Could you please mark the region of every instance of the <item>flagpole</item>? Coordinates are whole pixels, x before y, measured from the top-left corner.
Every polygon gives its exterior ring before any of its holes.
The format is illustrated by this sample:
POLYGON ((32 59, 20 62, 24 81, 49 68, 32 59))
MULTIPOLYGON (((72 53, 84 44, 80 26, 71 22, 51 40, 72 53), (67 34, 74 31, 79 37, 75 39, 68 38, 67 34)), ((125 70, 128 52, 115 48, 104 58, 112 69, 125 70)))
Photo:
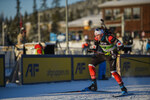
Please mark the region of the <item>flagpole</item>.
POLYGON ((41 42, 41 38, 40 27, 40 10, 38 13, 38 42, 41 42))
POLYGON ((4 47, 5 43, 5 35, 4 30, 5 26, 4 28, 5 25, 3 21, 2 23, 2 44, 4 47))
POLYGON ((66 0, 66 54, 69 54, 69 47, 68 34, 68 0, 66 0))

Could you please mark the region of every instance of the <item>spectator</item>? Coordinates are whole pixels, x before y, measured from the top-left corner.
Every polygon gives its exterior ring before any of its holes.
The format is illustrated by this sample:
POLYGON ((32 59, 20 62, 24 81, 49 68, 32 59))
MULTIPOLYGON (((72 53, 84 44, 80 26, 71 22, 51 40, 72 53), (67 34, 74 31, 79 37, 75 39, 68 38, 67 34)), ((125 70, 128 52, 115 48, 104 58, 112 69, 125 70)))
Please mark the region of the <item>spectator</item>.
POLYGON ((85 56, 88 52, 87 51, 89 48, 89 44, 87 40, 83 45, 82 43, 82 52, 85 56))
POLYGON ((26 31, 24 27, 22 27, 19 34, 17 38, 18 42, 17 44, 19 45, 24 44, 27 42, 26 37, 26 31))
POLYGON ((40 55, 44 54, 43 45, 42 47, 41 43, 37 44, 35 46, 36 51, 35 54, 40 54, 40 55))
POLYGON ((21 83, 22 79, 21 74, 21 56, 22 54, 26 54, 25 43, 27 42, 26 37, 26 31, 24 27, 23 26, 20 30, 20 32, 17 38, 17 42, 19 42, 16 44, 19 44, 14 47, 16 47, 15 51, 16 55, 16 63, 14 68, 12 72, 10 78, 11 76, 10 80, 12 83, 16 83, 20 85, 21 85, 22 81, 21 83), (23 45, 23 47, 21 46, 19 45, 23 45))
POLYGON ((123 50, 125 54, 130 54, 132 51, 133 38, 132 37, 128 35, 128 36, 123 37, 124 50, 123 48, 123 50))
POLYGON ((150 39, 149 39, 146 46, 146 50, 149 55, 150 53, 150 39))

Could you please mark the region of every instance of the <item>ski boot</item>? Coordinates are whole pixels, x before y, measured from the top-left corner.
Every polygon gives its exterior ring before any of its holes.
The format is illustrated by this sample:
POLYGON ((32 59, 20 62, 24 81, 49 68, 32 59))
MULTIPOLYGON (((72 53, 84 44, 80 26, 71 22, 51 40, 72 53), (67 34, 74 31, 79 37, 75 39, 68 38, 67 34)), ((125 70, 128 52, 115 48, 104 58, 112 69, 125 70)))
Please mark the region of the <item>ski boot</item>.
POLYGON ((121 91, 122 95, 127 95, 128 93, 126 88, 123 84, 122 86, 120 86, 122 93, 121 91))
POLYGON ((93 83, 88 87, 82 90, 85 91, 97 91, 97 85, 96 80, 91 82, 93 83))

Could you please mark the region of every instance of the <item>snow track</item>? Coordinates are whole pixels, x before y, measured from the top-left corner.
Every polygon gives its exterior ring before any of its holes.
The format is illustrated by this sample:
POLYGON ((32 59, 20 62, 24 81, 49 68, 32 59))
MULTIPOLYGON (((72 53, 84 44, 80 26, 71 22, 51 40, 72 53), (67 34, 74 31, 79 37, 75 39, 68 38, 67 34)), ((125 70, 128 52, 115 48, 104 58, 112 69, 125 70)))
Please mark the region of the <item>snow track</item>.
POLYGON ((135 95, 128 96, 115 98, 111 96, 117 94, 121 93, 120 92, 120 89, 116 81, 112 78, 111 78, 108 80, 98 80, 98 90, 103 91, 108 91, 106 92, 80 92, 68 93, 64 93, 62 92, 69 91, 80 90, 90 85, 91 84, 91 80, 79 81, 64 82, 52 83, 39 84, 25 85, 21 85, 21 86, 14 84, 7 84, 6 87, 0 87, 0 100, 150 100, 150 77, 132 77, 130 78, 123 78, 125 85, 130 93, 134 93, 135 95))

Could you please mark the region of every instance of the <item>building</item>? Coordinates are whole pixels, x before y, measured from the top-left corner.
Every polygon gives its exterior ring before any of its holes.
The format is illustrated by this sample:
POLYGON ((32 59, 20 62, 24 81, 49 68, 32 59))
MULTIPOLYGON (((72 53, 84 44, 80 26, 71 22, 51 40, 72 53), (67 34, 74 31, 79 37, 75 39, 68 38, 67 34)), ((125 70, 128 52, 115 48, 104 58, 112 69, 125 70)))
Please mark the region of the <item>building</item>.
POLYGON ((114 1, 105 2, 105 3, 99 5, 99 6, 101 9, 103 16, 103 18, 105 21, 106 26, 110 26, 108 27, 115 29, 116 34, 117 33, 119 32, 120 34, 120 36, 125 35, 131 35, 132 32, 133 33, 135 34, 132 34, 135 37, 141 37, 142 34, 145 37, 149 37, 150 39, 150 0, 117 0, 114 1), (121 15, 123 19, 121 21, 121 15), (120 33, 123 32, 122 34, 120 33))
POLYGON ((72 21, 68 23, 69 31, 69 33, 76 35, 78 34, 80 37, 84 38, 85 35, 87 35, 89 39, 89 40, 93 40, 94 38, 94 33, 93 35, 94 31, 95 28, 100 26, 101 24, 100 25, 100 20, 102 17, 101 13, 97 15, 86 16, 88 17, 83 17, 79 19, 72 21))

